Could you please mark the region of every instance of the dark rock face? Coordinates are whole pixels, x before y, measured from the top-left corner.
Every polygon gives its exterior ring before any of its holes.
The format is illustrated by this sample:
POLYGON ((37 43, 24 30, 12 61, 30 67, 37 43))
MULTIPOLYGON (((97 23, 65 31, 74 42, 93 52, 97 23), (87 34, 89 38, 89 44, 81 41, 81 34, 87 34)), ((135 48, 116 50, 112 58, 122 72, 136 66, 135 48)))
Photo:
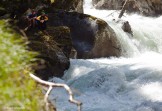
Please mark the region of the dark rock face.
POLYGON ((38 66, 35 67, 35 73, 41 78, 45 80, 47 80, 51 77, 55 76, 56 77, 62 77, 64 73, 64 71, 68 69, 70 65, 70 63, 69 58, 72 46, 70 31, 68 27, 48 27, 47 31, 49 35, 47 36, 40 32, 38 32, 32 29, 28 31, 27 32, 28 37, 29 41, 30 41, 29 46, 33 51, 39 52, 39 55, 36 57, 42 59, 38 61, 38 66))
POLYGON ((130 25, 128 21, 125 21, 123 24, 122 28, 124 32, 126 32, 132 35, 133 35, 133 33, 130 25))
POLYGON ((60 25, 66 26, 70 28, 73 45, 73 47, 77 50, 78 58, 96 58, 105 57, 116 56, 120 56, 120 46, 115 34, 113 30, 109 27, 107 23, 100 19, 87 15, 74 12, 59 12, 55 13, 49 14, 49 18, 53 18, 54 19, 50 19, 48 23, 51 25, 55 26, 60 25))
MULTIPOLYGON (((143 15, 150 16, 156 16, 162 14, 162 1, 160 0, 136 0, 136 3, 135 1, 131 1, 127 2, 126 9, 127 12, 137 12, 143 15)), ((108 9, 113 10, 111 9, 119 10, 121 9, 125 1, 126 0, 93 0, 93 4, 97 7, 95 8, 102 9, 108 9)))
POLYGON ((68 11, 74 11, 78 12, 83 13, 83 0, 55 0, 53 4, 52 5, 53 8, 56 9, 60 9, 68 11))

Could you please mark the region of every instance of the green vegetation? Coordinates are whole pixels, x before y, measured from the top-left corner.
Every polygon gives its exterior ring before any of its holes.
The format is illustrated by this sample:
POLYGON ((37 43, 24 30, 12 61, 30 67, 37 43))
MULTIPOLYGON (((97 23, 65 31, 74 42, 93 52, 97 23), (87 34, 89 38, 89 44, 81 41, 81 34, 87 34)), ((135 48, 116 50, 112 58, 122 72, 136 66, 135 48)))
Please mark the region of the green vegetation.
POLYGON ((43 102, 42 103, 43 97, 42 99, 43 95, 41 95, 41 92, 37 87, 35 83, 29 76, 27 72, 32 70, 31 69, 31 62, 36 54, 32 52, 26 50, 27 48, 24 41, 22 40, 20 35, 15 33, 14 31, 9 28, 9 26, 6 21, 4 21, 0 20, 0 111, 43 111, 43 106, 42 108, 43 102))

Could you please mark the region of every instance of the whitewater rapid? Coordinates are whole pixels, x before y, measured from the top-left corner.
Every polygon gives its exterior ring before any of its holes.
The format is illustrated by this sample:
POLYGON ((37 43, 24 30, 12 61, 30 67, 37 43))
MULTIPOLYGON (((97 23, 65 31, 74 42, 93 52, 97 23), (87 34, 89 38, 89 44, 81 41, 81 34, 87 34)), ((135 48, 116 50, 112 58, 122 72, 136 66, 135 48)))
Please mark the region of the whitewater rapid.
MULTIPOLYGON (((121 28, 122 24, 114 22, 113 19, 117 20, 118 15, 119 11, 98 10, 94 9, 92 5, 90 0, 86 0, 84 7, 84 12, 91 15, 95 16, 104 20, 113 28, 124 49, 123 56, 119 58, 112 57, 108 58, 93 59, 83 60, 71 59, 71 64, 70 69, 66 71, 64 77, 61 79, 55 78, 51 79, 57 82, 59 82, 68 84, 73 90, 75 98, 83 103, 82 111, 162 111, 162 21, 162 17, 153 18, 145 17, 136 14, 130 15, 125 14, 121 19, 129 21, 133 31, 133 38, 128 34, 124 33, 121 28)), ((50 98, 56 106, 59 111, 74 111, 78 110, 76 106, 68 102, 68 96, 65 90, 60 88, 54 88, 51 94, 50 93, 50 98)))

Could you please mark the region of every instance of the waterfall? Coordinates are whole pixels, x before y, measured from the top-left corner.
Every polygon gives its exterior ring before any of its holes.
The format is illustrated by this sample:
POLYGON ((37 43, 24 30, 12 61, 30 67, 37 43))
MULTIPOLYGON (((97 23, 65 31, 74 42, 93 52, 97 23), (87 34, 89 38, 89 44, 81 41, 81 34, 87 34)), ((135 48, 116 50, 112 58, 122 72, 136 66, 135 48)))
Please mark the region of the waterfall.
MULTIPOLYGON (((63 79, 53 78, 55 82, 62 82, 68 84, 73 90, 76 99, 83 102, 83 107, 82 111, 162 111, 162 21, 161 23, 162 17, 153 18, 149 17, 145 17, 135 14, 129 15, 125 14, 121 19, 129 21, 133 31, 133 38, 121 30, 121 24, 113 21, 113 19, 117 19, 120 11, 110 10, 95 10, 91 4, 91 0, 86 0, 84 7, 84 12, 91 15, 95 16, 104 20, 113 28, 122 46, 125 50, 126 54, 118 58, 114 57, 108 58, 93 59, 83 60, 71 59, 71 64, 70 68, 66 71, 63 79)), ((58 108, 58 111, 76 111, 76 106, 71 104, 66 100, 68 100, 68 96, 64 90, 58 88, 53 90, 50 98, 58 108)))

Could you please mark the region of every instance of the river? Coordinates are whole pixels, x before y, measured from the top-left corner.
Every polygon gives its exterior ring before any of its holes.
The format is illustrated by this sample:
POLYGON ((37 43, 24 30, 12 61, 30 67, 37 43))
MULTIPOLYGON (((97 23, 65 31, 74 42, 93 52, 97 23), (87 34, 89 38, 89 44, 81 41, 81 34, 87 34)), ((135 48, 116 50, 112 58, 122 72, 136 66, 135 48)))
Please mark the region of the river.
MULTIPOLYGON (((124 14, 121 20, 128 20, 132 28, 133 33, 133 37, 125 33, 121 28, 121 23, 117 23, 112 19, 118 20, 117 18, 120 12, 115 10, 98 10, 94 8, 91 4, 91 0, 86 0, 84 6, 84 12, 91 15, 95 16, 104 20, 113 28, 121 44, 123 49, 122 56, 117 58, 116 57, 93 59, 89 59, 85 60, 81 59, 71 59, 71 64, 70 69, 65 72, 65 75, 62 79, 54 78, 54 81, 68 84, 73 90, 76 99, 83 102, 83 106, 82 111, 162 111, 162 21, 162 16, 156 18, 146 17, 141 16, 137 14, 124 14)), ((76 111, 78 107, 68 102, 68 96, 65 90, 60 88, 54 88, 50 96, 50 98, 56 106, 59 111, 76 111)))

